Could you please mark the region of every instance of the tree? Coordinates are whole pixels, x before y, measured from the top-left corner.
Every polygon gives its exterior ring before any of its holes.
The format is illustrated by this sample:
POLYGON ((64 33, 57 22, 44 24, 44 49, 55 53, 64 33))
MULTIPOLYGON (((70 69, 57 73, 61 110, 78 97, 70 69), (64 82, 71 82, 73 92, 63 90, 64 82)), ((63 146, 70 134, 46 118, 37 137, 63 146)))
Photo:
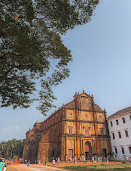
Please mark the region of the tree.
POLYGON ((0 143, 0 153, 4 158, 8 159, 9 158, 13 158, 16 154, 16 156, 21 157, 23 156, 23 152, 24 144, 25 140, 21 140, 11 139, 13 140, 3 141, 0 143))
POLYGON ((23 108, 29 107, 32 102, 36 101, 40 102, 39 103, 38 107, 44 115, 50 108, 54 106, 52 102, 56 98, 53 94, 52 87, 57 85, 62 82, 62 80, 69 76, 69 70, 67 66, 72 59, 71 52, 66 48, 61 39, 61 35, 66 33, 68 29, 73 29, 75 26, 84 24, 90 21, 94 10, 96 6, 99 2, 99 0, 5 0, 1 0, 0 3, 0 103, 1 107, 13 106, 14 109, 18 107, 23 108))

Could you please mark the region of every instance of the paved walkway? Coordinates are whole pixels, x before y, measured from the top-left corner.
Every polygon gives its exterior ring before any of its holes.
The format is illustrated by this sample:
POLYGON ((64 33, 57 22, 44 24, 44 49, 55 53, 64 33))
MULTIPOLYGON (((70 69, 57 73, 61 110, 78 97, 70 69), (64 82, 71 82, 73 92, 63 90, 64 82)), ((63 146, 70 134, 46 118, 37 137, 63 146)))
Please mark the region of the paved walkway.
MULTIPOLYGON (((8 166, 6 171, 64 171, 64 169, 62 169, 62 167, 67 166, 76 166, 91 165, 99 165, 101 164, 97 162, 95 163, 90 162, 86 163, 80 162, 76 163, 72 162, 61 162, 61 164, 56 163, 55 166, 55 167, 51 164, 53 163, 48 163, 48 167, 45 167, 42 163, 41 165, 35 164, 31 164, 30 168, 29 166, 28 168, 26 164, 18 165, 10 165, 8 166)), ((108 164, 111 165, 117 164, 121 164, 121 162, 109 162, 108 164)), ((102 164, 107 164, 107 163, 106 162, 102 162, 102 164)))
POLYGON ((12 165, 8 166, 6 171, 63 171, 63 169, 61 169, 49 167, 40 166, 36 165, 32 165, 29 167, 26 166, 28 165, 18 165, 20 166, 15 165, 11 166, 12 165))

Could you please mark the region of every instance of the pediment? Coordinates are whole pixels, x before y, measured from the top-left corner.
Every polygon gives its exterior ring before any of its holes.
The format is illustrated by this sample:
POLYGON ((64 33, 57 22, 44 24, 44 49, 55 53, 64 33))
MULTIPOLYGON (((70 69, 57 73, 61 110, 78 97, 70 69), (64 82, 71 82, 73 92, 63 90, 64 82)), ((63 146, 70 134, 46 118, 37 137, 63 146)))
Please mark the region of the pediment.
POLYGON ((87 97, 88 99, 89 95, 85 93, 80 94, 81 97, 87 97))
POLYGON ((75 109, 75 101, 74 100, 64 105, 65 108, 71 109, 75 109))
POLYGON ((98 105, 94 103, 94 110, 96 111, 103 112, 103 111, 98 105))

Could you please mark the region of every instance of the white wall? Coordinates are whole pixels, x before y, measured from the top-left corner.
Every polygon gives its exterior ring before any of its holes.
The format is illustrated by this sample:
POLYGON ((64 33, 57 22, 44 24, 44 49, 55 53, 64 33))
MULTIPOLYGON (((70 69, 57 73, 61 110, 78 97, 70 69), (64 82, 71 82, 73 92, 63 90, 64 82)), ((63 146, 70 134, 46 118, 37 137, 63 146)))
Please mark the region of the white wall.
POLYGON ((126 113, 119 115, 109 118, 108 119, 109 130, 111 138, 112 148, 112 150, 115 154, 115 159, 118 160, 124 160, 124 157, 130 156, 131 158, 131 155, 129 151, 129 147, 131 147, 131 121, 130 117, 131 113, 126 113), (125 132, 126 129, 128 132, 129 137, 126 137, 125 132), (125 154, 122 154, 121 147, 123 147, 125 152, 125 154), (118 133, 119 130, 121 133, 121 138, 119 138, 118 133), (124 116, 126 123, 123 123, 122 119, 124 116), (112 133, 114 132, 115 136, 115 139, 113 139, 112 133), (118 154, 115 153, 115 147, 117 148, 118 154), (119 125, 116 124, 116 120, 118 120, 119 124, 119 125), (111 128, 111 123, 110 123, 112 120, 113 125, 111 128))

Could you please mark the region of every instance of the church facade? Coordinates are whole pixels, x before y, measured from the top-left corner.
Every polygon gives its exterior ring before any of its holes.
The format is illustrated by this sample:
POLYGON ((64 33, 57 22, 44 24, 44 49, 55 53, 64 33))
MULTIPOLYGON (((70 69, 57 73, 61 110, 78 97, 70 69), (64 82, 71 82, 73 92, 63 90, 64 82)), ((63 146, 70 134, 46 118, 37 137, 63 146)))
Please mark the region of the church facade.
POLYGON ((46 161, 51 161, 52 157, 56 158, 60 157, 62 161, 66 161, 74 157, 91 158, 94 156, 101 156, 105 157, 111 153, 111 146, 108 128, 106 116, 106 111, 101 109, 94 101, 94 97, 87 94, 83 91, 83 94, 74 94, 74 100, 64 105, 52 114, 49 118, 42 122, 35 124, 32 130, 29 130, 26 134, 26 138, 23 155, 24 159, 30 160, 33 163, 39 160, 42 162, 46 161))

